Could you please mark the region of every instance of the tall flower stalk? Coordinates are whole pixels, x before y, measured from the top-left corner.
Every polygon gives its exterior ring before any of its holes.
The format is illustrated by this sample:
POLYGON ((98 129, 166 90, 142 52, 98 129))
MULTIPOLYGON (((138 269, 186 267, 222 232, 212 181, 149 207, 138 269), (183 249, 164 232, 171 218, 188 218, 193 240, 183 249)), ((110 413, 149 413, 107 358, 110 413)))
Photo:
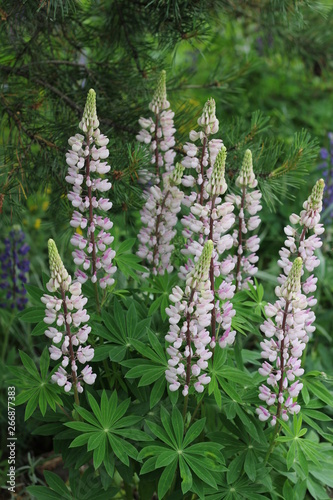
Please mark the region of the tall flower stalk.
POLYGON ((301 356, 308 340, 308 321, 310 312, 307 308, 307 299, 301 292, 302 259, 298 256, 294 262, 286 280, 282 286, 277 286, 275 292, 279 299, 273 304, 268 304, 264 309, 269 319, 265 321, 261 328, 267 338, 261 343, 262 351, 261 355, 266 360, 258 372, 267 378, 267 385, 261 384, 259 398, 267 404, 268 408, 260 406, 256 411, 261 421, 271 420, 271 425, 275 425, 278 418, 288 420, 290 415, 296 414, 301 410, 296 398, 304 385, 297 379, 305 372, 301 365, 301 356))
POLYGON ((169 319, 169 331, 165 338, 167 342, 171 344, 166 350, 170 357, 168 361, 169 368, 165 371, 170 391, 176 391, 182 386, 182 393, 186 398, 192 385, 197 393, 203 393, 205 385, 209 384, 211 378, 204 372, 208 367, 208 360, 212 356, 212 352, 209 348, 211 337, 206 327, 210 326, 213 294, 210 288, 209 273, 211 259, 213 248, 213 242, 209 240, 205 244, 202 252, 194 267, 188 275, 184 291, 178 286, 174 287, 169 297, 173 305, 166 309, 169 319))
POLYGON ((46 313, 44 321, 49 326, 44 335, 52 340, 53 345, 49 348, 51 360, 62 360, 61 365, 52 376, 52 380, 67 392, 73 389, 75 401, 79 406, 79 393, 83 392, 82 381, 88 384, 94 384, 96 377, 89 365, 79 370, 78 363, 84 365, 94 357, 94 349, 89 345, 82 347, 87 341, 91 328, 87 323, 90 317, 84 307, 88 300, 81 293, 81 283, 77 281, 73 282, 63 264, 54 241, 50 239, 48 243, 49 261, 51 278, 47 284, 47 289, 52 295, 44 294, 41 300, 46 305, 46 313))
POLYGON ((234 229, 233 236, 233 244, 235 248, 235 255, 228 257, 226 264, 226 268, 231 267, 226 279, 230 282, 234 281, 236 286, 235 291, 246 288, 248 283, 253 283, 251 278, 258 270, 255 265, 259 259, 256 253, 259 248, 260 240, 257 235, 250 236, 251 232, 258 228, 260 221, 260 217, 256 214, 263 208, 260 204, 260 200, 262 196, 259 190, 253 189, 258 186, 253 169, 252 154, 248 148, 245 153, 241 168, 238 176, 236 179, 236 185, 241 191, 241 195, 233 194, 227 195, 226 200, 234 204, 238 220, 238 227, 234 229), (235 265, 232 269, 232 261, 235 265))
POLYGON ((163 70, 160 75, 158 84, 152 100, 149 105, 149 109, 153 112, 153 117, 145 118, 141 117, 139 121, 141 129, 136 138, 139 142, 150 145, 150 150, 152 154, 151 162, 155 167, 155 183, 159 184, 162 178, 163 171, 167 172, 173 169, 174 159, 176 154, 174 150, 175 142, 174 135, 176 131, 174 127, 174 113, 170 108, 170 104, 167 99, 166 86, 166 72, 163 70))
MULTIPOLYGON (((102 196, 98 193, 105 193, 111 189, 111 183, 103 176, 110 171, 110 167, 104 160, 110 155, 107 146, 109 139, 99 131, 99 123, 96 112, 96 95, 94 90, 90 89, 87 99, 82 119, 79 126, 85 135, 77 134, 68 141, 71 148, 66 155, 66 161, 69 167, 66 181, 72 185, 72 191, 69 192, 68 197, 75 209, 70 224, 78 230, 71 239, 71 244, 77 248, 72 254, 76 265, 82 267, 74 273, 79 282, 84 283, 90 278, 94 284, 98 283, 102 289, 114 283, 113 275, 117 269, 112 263, 115 253, 111 246, 113 239, 109 232, 113 225, 106 213, 112 208, 112 204, 108 198, 102 196)), ((99 309, 98 291, 95 284, 97 305, 99 309)))
POLYGON ((137 255, 148 262, 152 267, 152 275, 163 274, 166 270, 169 274, 173 269, 171 257, 175 247, 172 242, 176 234, 177 214, 181 208, 181 202, 183 198, 183 192, 178 187, 181 181, 184 168, 181 164, 177 164, 173 171, 163 174, 163 190, 158 186, 152 186, 147 193, 148 197, 144 207, 141 213, 141 220, 144 225, 139 232, 138 238, 141 243, 138 250, 137 255))
POLYGON ((285 231, 287 238, 284 246, 280 251, 280 259, 278 263, 285 273, 279 277, 280 286, 275 289, 278 300, 273 304, 268 304, 265 308, 267 319, 260 328, 267 338, 261 343, 262 351, 262 357, 266 360, 258 372, 267 378, 267 384, 270 388, 265 385, 261 385, 259 398, 267 403, 268 408, 260 407, 256 410, 260 420, 264 421, 271 418, 271 422, 274 426, 278 417, 288 420, 290 414, 298 413, 301 409, 296 399, 303 385, 298 379, 305 371, 301 366, 301 357, 310 336, 315 330, 314 322, 316 317, 310 308, 316 304, 316 300, 312 295, 316 288, 317 279, 312 275, 305 280, 301 281, 304 271, 303 266, 308 272, 312 272, 320 263, 319 259, 314 255, 314 251, 322 245, 319 235, 325 231, 320 221, 320 216, 324 186, 324 182, 321 178, 315 185, 309 197, 304 203, 300 215, 292 214, 290 218, 291 225, 286 226, 285 231), (308 234, 313 230, 313 234, 308 234))

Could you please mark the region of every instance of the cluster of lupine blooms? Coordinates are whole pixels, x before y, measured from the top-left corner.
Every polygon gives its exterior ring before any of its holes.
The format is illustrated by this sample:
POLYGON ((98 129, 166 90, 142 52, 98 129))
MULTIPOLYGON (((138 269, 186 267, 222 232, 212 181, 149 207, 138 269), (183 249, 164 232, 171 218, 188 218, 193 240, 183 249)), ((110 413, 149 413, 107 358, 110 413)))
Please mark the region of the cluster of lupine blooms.
POLYGON ((4 250, 0 257, 1 266, 0 283, 0 287, 3 291, 4 295, 3 299, 0 303, 0 308, 7 308, 23 310, 27 302, 25 284, 27 281, 27 274, 30 268, 30 264, 27 255, 30 249, 28 245, 25 241, 25 234, 19 227, 15 227, 10 232, 8 238, 4 238, 4 250))
POLYGON ((93 385, 96 376, 88 364, 78 372, 78 363, 84 365, 94 357, 94 350, 90 345, 86 345, 91 328, 88 324, 89 316, 84 308, 88 300, 82 295, 81 286, 90 278, 93 283, 98 283, 103 290, 114 283, 113 275, 116 270, 113 261, 115 253, 111 246, 113 238, 109 232, 113 225, 105 213, 113 207, 109 199, 97 193, 105 193, 111 189, 111 183, 102 177, 109 172, 110 167, 104 160, 110 155, 106 146, 109 141, 99 130, 99 123, 96 111, 96 93, 91 89, 88 94, 83 116, 79 126, 85 135, 77 134, 69 139, 71 149, 66 155, 66 161, 69 167, 66 180, 73 187, 67 196, 75 209, 69 225, 77 229, 70 242, 76 247, 72 254, 75 265, 83 267, 75 272, 76 280, 72 283, 59 255, 53 239, 49 241, 49 250, 51 279, 46 288, 54 295, 44 295, 42 299, 46 306, 45 323, 52 325, 45 332, 46 336, 52 339, 54 345, 50 347, 50 358, 56 361, 61 360, 61 365, 51 378, 67 392, 73 388, 75 393, 83 391, 82 382, 93 385))
POLYGON ((300 215, 292 214, 290 218, 291 225, 286 226, 285 231, 287 238, 284 246, 280 251, 280 259, 278 263, 285 273, 279 276, 280 286, 277 286, 275 292, 278 298, 275 304, 268 304, 265 308, 267 319, 260 328, 267 338, 261 343, 262 357, 266 360, 258 372, 267 378, 267 385, 261 384, 259 398, 267 404, 268 408, 260 406, 257 410, 260 420, 264 421, 270 419, 273 426, 278 416, 287 421, 290 414, 298 413, 301 409, 296 399, 303 386, 298 377, 305 372, 301 365, 301 357, 310 336, 315 330, 314 324, 315 316, 311 308, 317 303, 312 294, 316 289, 317 278, 312 274, 304 280, 304 269, 310 273, 320 264, 319 260, 314 254, 315 250, 321 247, 322 243, 319 237, 324 231, 323 224, 319 224, 324 186, 324 182, 321 178, 315 185, 310 196, 304 203, 300 215))
MULTIPOLYGON (((208 100, 198 121, 199 131, 190 131, 190 141, 184 145, 185 158, 181 162, 183 169, 187 169, 192 173, 182 176, 177 163, 177 177, 186 190, 191 190, 184 195, 178 188, 174 190, 175 196, 171 200, 170 193, 170 172, 174 172, 173 162, 176 153, 172 150, 175 143, 173 138, 167 143, 170 162, 163 161, 164 143, 162 129, 157 129, 160 110, 170 106, 166 96, 165 75, 163 71, 157 90, 149 107, 155 114, 155 120, 140 119, 140 125, 144 128, 136 138, 140 141, 150 145, 153 131, 158 130, 151 148, 153 154, 152 163, 158 164, 155 177, 159 177, 162 167, 167 171, 161 176, 163 187, 152 186, 146 195, 147 201, 141 213, 142 227, 139 234, 140 247, 137 254, 151 265, 152 274, 163 274, 172 270, 172 254, 174 247, 172 240, 176 233, 177 214, 183 205, 188 212, 181 220, 184 227, 182 234, 187 241, 182 252, 188 259, 184 266, 180 267, 179 277, 186 282, 201 257, 205 243, 209 240, 213 244, 211 260, 209 267, 206 296, 211 295, 209 306, 205 306, 205 314, 209 313, 211 329, 210 335, 205 329, 205 346, 209 345, 211 355, 217 341, 222 349, 234 342, 236 332, 231 327, 232 319, 235 314, 231 300, 237 288, 245 288, 257 270, 254 264, 259 260, 255 253, 259 247, 259 237, 247 235, 258 227, 260 220, 256 214, 261 210, 260 199, 262 194, 254 189, 257 184, 253 171, 251 150, 247 150, 235 185, 240 188, 240 195, 234 194, 222 198, 228 187, 225 180, 226 149, 222 140, 210 138, 219 131, 219 123, 216 117, 215 102, 212 98, 208 100), (215 280, 221 276, 224 277, 219 287, 215 290, 215 280), (234 254, 224 257, 224 252, 234 247, 234 254), (237 218, 239 227, 229 234, 237 218), (169 208, 168 198, 173 205, 173 210, 169 208), (215 291, 219 297, 215 301, 215 291), (202 145, 195 145, 198 140, 202 145)), ((175 359, 187 352, 188 347, 177 338, 168 349, 172 355, 169 364, 174 376, 168 371, 167 376, 171 390, 176 390, 183 383, 187 394, 186 371, 181 372, 184 362, 174 369, 175 359)), ((170 317, 170 329, 168 340, 174 335, 175 324, 183 320, 187 313, 182 309, 176 312, 181 305, 177 304, 167 310, 170 317)), ((207 368, 207 360, 200 359, 191 372, 191 380, 196 390, 201 390, 202 384, 194 383, 195 378, 200 375, 200 363, 207 368)), ((173 123, 169 122, 168 137, 175 133, 173 123)), ((169 297, 179 297, 181 287, 169 297)), ((192 355, 187 359, 196 359, 192 355)), ((200 337, 203 335, 199 326, 200 337)))
MULTIPOLYGON (((206 104, 198 121, 199 131, 190 131, 190 141, 184 145, 185 157, 182 161, 183 168, 192 170, 193 175, 184 175, 181 182, 183 186, 192 190, 183 196, 182 205, 188 208, 188 213, 182 217, 183 233, 186 243, 182 253, 189 258, 180 269, 179 277, 187 282, 184 290, 180 285, 174 288, 170 297, 171 305, 166 311, 169 316, 170 328, 165 340, 170 344, 167 350, 170 357, 166 374, 170 391, 177 391, 181 386, 185 397, 192 384, 197 392, 202 392, 211 379, 206 373, 209 361, 217 342, 222 348, 233 343, 235 334, 231 326, 235 312, 231 301, 236 291, 247 288, 257 270, 259 236, 250 234, 260 225, 261 196, 253 170, 251 150, 246 151, 240 171, 235 183, 241 193, 228 194, 222 199, 228 187, 225 180, 226 149, 221 139, 211 139, 211 135, 218 132, 219 124, 215 114, 215 102, 211 98, 206 104), (215 288, 215 278, 223 277, 220 287, 215 288), (231 255, 222 255, 232 249, 231 255), (194 144, 200 140, 201 145, 194 144)), ((310 272, 320 263, 313 251, 322 245, 318 236, 324 231, 319 221, 324 184, 321 179, 316 185, 300 216, 292 215, 290 221, 299 227, 287 226, 285 246, 280 252, 279 264, 285 273, 279 277, 280 286, 276 288, 277 302, 266 307, 267 320, 261 328, 267 338, 261 343, 263 359, 268 359, 259 370, 261 374, 268 377, 267 383, 272 389, 263 384, 260 389, 260 399, 267 402, 270 410, 260 407, 257 412, 261 421, 270 418, 273 426, 279 416, 287 420, 288 415, 300 411, 295 399, 303 386, 297 379, 303 372, 300 359, 309 335, 314 331, 314 314, 310 309, 316 302, 311 293, 316 289, 316 279, 312 274, 302 284, 303 266, 310 272), (307 234, 313 228, 314 235, 307 234)), ((152 263, 154 255, 148 248, 159 248, 159 241, 162 237, 158 230, 157 220, 163 220, 163 195, 153 187, 142 214, 142 221, 146 226, 138 236, 142 244, 138 254, 152 263)), ((165 260, 153 262, 155 275, 158 263, 158 273, 171 270, 171 253, 165 254, 165 260)), ((166 102, 165 77, 163 73, 163 86, 159 87, 159 102, 166 102)), ((150 143, 151 137, 147 131, 141 131, 137 138, 142 142, 150 143)), ((174 167, 168 164, 168 171, 174 167)))
POLYGON ((48 338, 52 339, 52 345, 49 349, 51 359, 57 361, 61 360, 61 365, 52 376, 52 380, 68 393, 74 385, 74 391, 83 392, 82 381, 88 384, 93 384, 96 378, 90 366, 85 364, 94 357, 94 350, 90 345, 86 345, 91 328, 87 323, 90 317, 84 307, 88 300, 82 295, 81 282, 72 280, 63 264, 54 241, 50 239, 48 243, 50 272, 51 277, 46 286, 51 295, 45 293, 41 299, 46 307, 44 322, 49 325, 57 324, 54 326, 49 326, 45 333, 48 338), (79 365, 86 365, 82 369, 79 365))
POLYGON ((323 160, 319 167, 322 171, 322 174, 325 181, 326 186, 325 193, 323 200, 323 207, 324 211, 330 207, 331 207, 329 213, 327 213, 326 217, 333 217, 333 133, 329 131, 328 135, 329 143, 329 149, 322 148, 320 152, 321 159, 323 160))
POLYGON ((76 249, 72 254, 76 265, 83 267, 75 272, 76 279, 84 284, 90 278, 93 283, 98 282, 101 288, 106 288, 114 283, 113 275, 117 269, 112 263, 116 252, 110 247, 114 239, 109 232, 113 225, 110 219, 105 214, 111 209, 112 205, 108 198, 104 197, 99 193, 105 193, 111 189, 111 184, 108 179, 103 179, 104 174, 109 173, 110 167, 105 160, 110 155, 107 146, 109 139, 99 131, 99 123, 96 112, 96 96, 95 91, 90 89, 82 118, 79 127, 85 135, 77 134, 68 141, 71 148, 66 155, 66 161, 69 167, 66 181, 73 187, 67 196, 75 209, 70 225, 78 230, 71 239, 71 243, 76 249))

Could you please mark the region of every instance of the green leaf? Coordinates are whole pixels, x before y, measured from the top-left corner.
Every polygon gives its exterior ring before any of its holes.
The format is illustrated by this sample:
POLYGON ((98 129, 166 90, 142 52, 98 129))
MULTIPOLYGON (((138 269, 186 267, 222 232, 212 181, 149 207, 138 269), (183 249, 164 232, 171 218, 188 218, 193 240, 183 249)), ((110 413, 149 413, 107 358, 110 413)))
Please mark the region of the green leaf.
POLYGON ((59 494, 53 491, 46 487, 42 486, 29 486, 26 490, 38 500, 59 500, 59 494))
POLYGON ((286 461, 288 470, 291 468, 294 463, 295 457, 296 448, 296 444, 293 440, 288 451, 286 461))
POLYGON ((82 417, 88 422, 94 426, 96 427, 100 427, 100 423, 97 420, 94 416, 92 416, 94 415, 84 408, 80 406, 75 405, 75 408, 76 410, 79 414, 82 417))
POLYGON ((169 438, 172 443, 172 447, 177 448, 177 444, 176 440, 171 423, 171 418, 169 413, 162 405, 160 412, 161 421, 164 428, 167 433, 169 438))
POLYGON ((215 480, 213 476, 210 474, 209 470, 204 467, 202 461, 201 461, 193 456, 186 453, 184 453, 183 456, 187 463, 190 468, 201 480, 210 486, 216 489, 217 489, 217 485, 215 480))
POLYGON ((227 480, 228 484, 232 484, 240 477, 245 457, 244 458, 244 453, 241 453, 241 454, 237 456, 233 459, 229 465, 227 475, 227 480))
POLYGON ((43 307, 30 307, 19 313, 18 313, 17 317, 23 322, 30 323, 37 323, 42 322, 45 316, 45 308, 43 307))
POLYGON ((121 243, 116 252, 116 253, 118 256, 128 251, 134 246, 136 239, 134 238, 131 238, 127 239, 121 243))
POLYGON ((309 378, 305 378, 308 389, 314 394, 322 401, 326 403, 328 405, 332 407, 333 405, 333 397, 329 390, 327 390, 325 386, 320 382, 319 381, 315 381, 309 378))
POLYGON ((308 467, 308 463, 306 458, 299 443, 297 443, 297 458, 300 465, 306 477, 307 476, 308 476, 309 469, 308 467))
POLYGON ((35 410, 37 406, 39 398, 39 391, 37 390, 34 394, 29 400, 26 407, 24 420, 28 420, 35 410))
POLYGON ((44 291, 37 287, 33 285, 29 284, 25 284, 24 287, 26 290, 29 296, 35 301, 40 304, 41 300, 40 300, 44 293, 44 291))
POLYGON ((150 409, 151 409, 159 402, 162 397, 166 387, 166 380, 164 374, 155 382, 155 383, 151 391, 150 396, 150 409))
POLYGON ((168 445, 173 449, 174 445, 163 428, 153 422, 149 421, 146 421, 146 423, 151 432, 162 441, 168 445))
POLYGON ((106 434, 104 431, 98 432, 99 431, 91 433, 87 445, 87 449, 88 451, 92 451, 99 447, 102 447, 105 451, 105 445, 104 441, 106 438, 106 434))
POLYGON ((39 382, 41 382, 41 379, 35 364, 33 360, 25 353, 23 351, 19 351, 20 357, 23 364, 26 369, 31 376, 39 382))
POLYGON ((161 475, 158 485, 158 496, 159 500, 162 500, 171 486, 177 468, 178 460, 176 457, 173 462, 166 467, 161 475))
POLYGON ((65 484, 61 479, 59 476, 54 473, 45 470, 44 472, 44 476, 46 480, 47 483, 51 489, 60 494, 62 498, 72 499, 69 491, 65 484))
POLYGON ((254 454, 251 450, 246 453, 244 464, 244 470, 251 481, 254 482, 256 479, 256 459, 254 454))
POLYGON ((42 354, 40 358, 40 367, 41 377, 44 381, 47 378, 49 365, 50 361, 49 353, 47 348, 45 347, 42 354))
POLYGON ((103 426, 101 412, 98 404, 94 397, 89 393, 87 393, 87 397, 92 410, 97 419, 102 426, 103 426))
POLYGON ((106 435, 104 435, 102 440, 100 442, 99 446, 96 447, 93 452, 93 462, 95 470, 96 470, 100 467, 104 460, 107 448, 107 444, 106 435))
POLYGON ((32 336, 40 336, 44 334, 46 329, 47 329, 47 325, 46 325, 43 320, 42 322, 39 322, 33 329, 31 333, 32 336))
POLYGON ((164 467, 168 465, 176 459, 178 460, 178 455, 177 451, 173 450, 167 450, 158 455, 156 463, 156 468, 164 467))
POLYGON ((191 489, 193 481, 191 471, 187 464, 181 454, 179 457, 179 461, 180 475, 182 480, 181 487, 182 491, 184 495, 191 489))
POLYGON ((175 407, 174 407, 172 411, 172 415, 171 417, 174 434, 176 438, 176 443, 179 449, 181 448, 183 442, 184 426, 183 418, 179 410, 175 407))
POLYGON ((188 431, 187 431, 184 439, 183 444, 184 449, 191 443, 200 435, 203 430, 205 426, 206 418, 197 421, 189 427, 188 431))

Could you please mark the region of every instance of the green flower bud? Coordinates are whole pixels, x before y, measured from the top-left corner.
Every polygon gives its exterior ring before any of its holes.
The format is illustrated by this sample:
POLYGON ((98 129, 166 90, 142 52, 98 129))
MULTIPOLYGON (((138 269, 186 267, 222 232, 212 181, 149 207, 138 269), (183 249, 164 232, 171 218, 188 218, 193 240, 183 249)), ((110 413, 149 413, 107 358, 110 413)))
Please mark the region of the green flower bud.
POLYGON ((255 179, 255 175, 253 171, 253 167, 252 156, 251 150, 247 149, 244 155, 243 161, 239 175, 236 180, 236 185, 241 188, 248 186, 253 188, 257 186, 257 180, 255 179))
POLYGON ((301 280, 303 261, 301 257, 297 257, 294 262, 291 269, 285 282, 281 287, 281 291, 286 300, 290 300, 294 298, 297 293, 300 292, 301 286, 301 280))
POLYGON ((213 248, 213 242, 209 239, 205 244, 201 255, 196 263, 194 268, 189 277, 187 281, 187 286, 188 284, 192 288, 198 289, 203 284, 207 281, 209 273, 210 266, 213 248))
POLYGON ((82 119, 79 125, 79 128, 90 135, 92 135, 93 131, 98 128, 99 122, 97 117, 96 106, 96 94, 94 90, 90 88, 87 98, 84 110, 82 119))
POLYGON ((182 177, 185 168, 181 163, 177 163, 173 171, 171 172, 169 180, 170 186, 180 185, 182 177))
POLYGON ((155 113, 155 114, 159 114, 161 111, 170 107, 170 103, 167 101, 166 84, 166 74, 165 69, 161 71, 156 91, 155 91, 153 99, 149 105, 149 109, 155 113))
POLYGON ((308 200, 308 208, 321 211, 322 205, 323 194, 325 186, 325 183, 323 179, 319 179, 316 183, 313 188, 310 196, 308 200))
POLYGON ((51 278, 47 285, 48 291, 56 291, 60 287, 67 290, 71 282, 71 278, 66 270, 62 261, 55 243, 53 239, 49 239, 48 243, 49 263, 51 278))
POLYGON ((207 184, 207 188, 206 189, 209 194, 218 196, 224 194, 227 189, 227 185, 225 179, 225 165, 227 153, 226 147, 223 144, 217 156, 213 168, 212 174, 207 184))

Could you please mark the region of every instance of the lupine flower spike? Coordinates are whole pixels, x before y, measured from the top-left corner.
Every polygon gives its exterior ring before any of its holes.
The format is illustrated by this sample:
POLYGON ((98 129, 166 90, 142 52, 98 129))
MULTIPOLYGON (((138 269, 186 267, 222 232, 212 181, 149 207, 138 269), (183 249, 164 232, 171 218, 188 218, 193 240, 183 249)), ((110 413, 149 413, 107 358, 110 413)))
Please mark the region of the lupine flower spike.
POLYGON ((311 331, 311 312, 308 306, 306 297, 301 292, 302 258, 297 256, 284 283, 276 288, 275 292, 278 298, 274 305, 269 304, 264 308, 268 318, 260 328, 267 338, 261 343, 262 351, 261 355, 265 360, 258 372, 267 379, 267 385, 261 384, 259 398, 267 404, 268 408, 260 406, 256 411, 261 421, 271 420, 271 425, 276 425, 276 419, 281 417, 285 421, 289 420, 289 415, 297 414, 301 409, 296 399, 303 386, 298 378, 305 372, 301 365, 301 356, 308 340, 308 335, 311 331))
POLYGON ((109 141, 107 137, 100 133, 98 120, 96 112, 96 98, 95 91, 91 89, 88 94, 83 116, 79 126, 85 135, 77 134, 68 141, 71 148, 66 155, 66 161, 69 167, 66 181, 72 185, 72 191, 69 192, 68 197, 75 209, 70 223, 72 227, 76 228, 76 232, 71 239, 71 244, 77 248, 72 254, 76 265, 83 268, 76 271, 75 275, 78 281, 84 283, 90 278, 93 283, 98 282, 101 288, 106 288, 114 283, 113 275, 117 269, 112 263, 115 253, 111 246, 113 239, 109 232, 113 225, 105 213, 111 209, 112 205, 108 198, 100 196, 97 193, 105 193, 111 189, 111 183, 102 177, 109 172, 110 166, 104 160, 110 155, 106 146, 109 141))
POLYGON ((209 384, 211 379, 205 372, 208 366, 208 360, 212 355, 209 346, 211 338, 207 329, 211 322, 211 311, 214 306, 212 302, 214 293, 210 290, 209 271, 213 248, 213 242, 209 240, 205 244, 202 252, 195 266, 188 275, 184 291, 178 286, 174 287, 169 297, 173 305, 166 309, 169 319, 169 331, 165 338, 171 345, 166 349, 170 357, 168 363, 169 367, 166 371, 166 377, 171 391, 176 391, 182 386, 182 394, 186 397, 192 384, 196 392, 203 393, 205 385, 209 384))
POLYGON ((15 227, 9 232, 9 237, 4 240, 5 247, 4 251, 0 256, 1 269, 0 280, 0 288, 4 291, 5 295, 3 300, 0 304, 0 308, 7 308, 23 310, 27 302, 25 285, 30 266, 27 254, 30 248, 25 241, 25 234, 19 227, 15 227))
MULTIPOLYGON (((153 98, 149 105, 149 109, 154 113, 154 118, 140 118, 139 122, 141 129, 139 133, 136 137, 137 140, 146 144, 150 144, 150 150, 152 154, 151 163, 155 165, 156 176, 155 180, 158 185, 160 181, 163 170, 167 172, 173 169, 174 159, 176 154, 173 148, 175 144, 174 135, 176 131, 174 127, 174 112, 170 109, 170 104, 167 99, 166 88, 166 72, 163 70, 160 75, 158 85, 153 98)), ((147 172, 142 173, 147 174, 147 172)))
POLYGON ((183 217, 182 222, 184 226, 183 235, 188 240, 182 253, 189 256, 194 255, 194 259, 189 259, 184 267, 180 267, 180 277, 184 279, 195 263, 200 255, 205 241, 209 238, 214 244, 209 276, 214 305, 211 318, 211 347, 214 348, 217 340, 216 323, 221 327, 223 333, 219 337, 219 345, 223 348, 233 343, 235 336, 235 331, 231 330, 231 322, 235 312, 230 301, 234 294, 235 286, 224 280, 218 290, 215 289, 215 279, 225 272, 225 267, 219 260, 225 251, 232 247, 233 241, 231 235, 226 234, 234 224, 235 220, 233 213, 234 205, 230 202, 222 203, 222 196, 228 188, 225 179, 226 148, 222 144, 214 162, 213 168, 209 172, 209 177, 205 181, 204 189, 203 204, 200 203, 200 193, 198 197, 198 201, 191 206, 189 215, 183 217), (215 291, 220 297, 215 301, 215 291))
MULTIPOLYGON (((323 224, 320 223, 320 214, 322 210, 322 203, 324 187, 325 185, 323 179, 319 179, 315 185, 310 196, 304 203, 300 215, 294 214, 290 216, 291 225, 286 226, 284 230, 287 237, 282 248, 279 253, 280 257, 278 264, 283 270, 284 274, 280 275, 278 279, 279 283, 283 284, 286 278, 292 265, 291 259, 300 256, 303 260, 305 270, 311 274, 320 263, 314 252, 322 246, 322 242, 319 236, 324 232, 323 224)), ((312 274, 302 283, 302 291, 308 298, 308 306, 311 307, 317 303, 312 294, 316 289, 317 278, 312 274)), ((316 318, 312 312, 313 318, 312 323, 316 318)))
POLYGON ((51 277, 46 287, 52 295, 44 294, 41 300, 46 306, 46 315, 43 322, 51 326, 44 332, 48 338, 52 339, 53 345, 49 348, 51 360, 61 360, 61 365, 52 377, 53 381, 68 392, 73 388, 76 403, 79 404, 78 393, 83 392, 82 381, 88 384, 93 384, 96 378, 89 364, 82 368, 78 365, 84 365, 94 357, 94 349, 89 345, 84 346, 87 341, 91 328, 87 323, 90 317, 84 307, 88 300, 81 293, 81 283, 77 281, 73 282, 63 264, 54 241, 50 239, 48 243, 50 271, 51 277))
POLYGON ((260 260, 256 254, 259 248, 260 240, 257 235, 250 236, 251 232, 258 228, 260 221, 260 217, 256 214, 263 208, 260 204, 261 194, 259 190, 252 190, 258 185, 253 171, 252 154, 248 148, 245 153, 240 172, 236 180, 236 185, 241 191, 241 195, 230 194, 226 196, 226 200, 235 205, 238 217, 238 227, 234 229, 233 236, 233 242, 236 252, 233 257, 228 257, 225 262, 225 268, 229 270, 225 280, 232 283, 235 279, 236 291, 247 287, 248 283, 254 284, 251 278, 258 270, 255 264, 260 260))
POLYGON ((171 257, 174 247, 172 240, 176 234, 177 214, 181 208, 181 203, 183 196, 183 192, 179 190, 178 185, 180 184, 184 168, 181 164, 177 164, 173 171, 163 174, 163 190, 158 186, 152 186, 149 191, 147 201, 141 213, 141 219, 144 225, 140 231, 138 238, 141 244, 137 253, 138 256, 146 260, 152 267, 152 272, 154 275, 168 273, 172 272, 173 268, 171 261, 171 257))

